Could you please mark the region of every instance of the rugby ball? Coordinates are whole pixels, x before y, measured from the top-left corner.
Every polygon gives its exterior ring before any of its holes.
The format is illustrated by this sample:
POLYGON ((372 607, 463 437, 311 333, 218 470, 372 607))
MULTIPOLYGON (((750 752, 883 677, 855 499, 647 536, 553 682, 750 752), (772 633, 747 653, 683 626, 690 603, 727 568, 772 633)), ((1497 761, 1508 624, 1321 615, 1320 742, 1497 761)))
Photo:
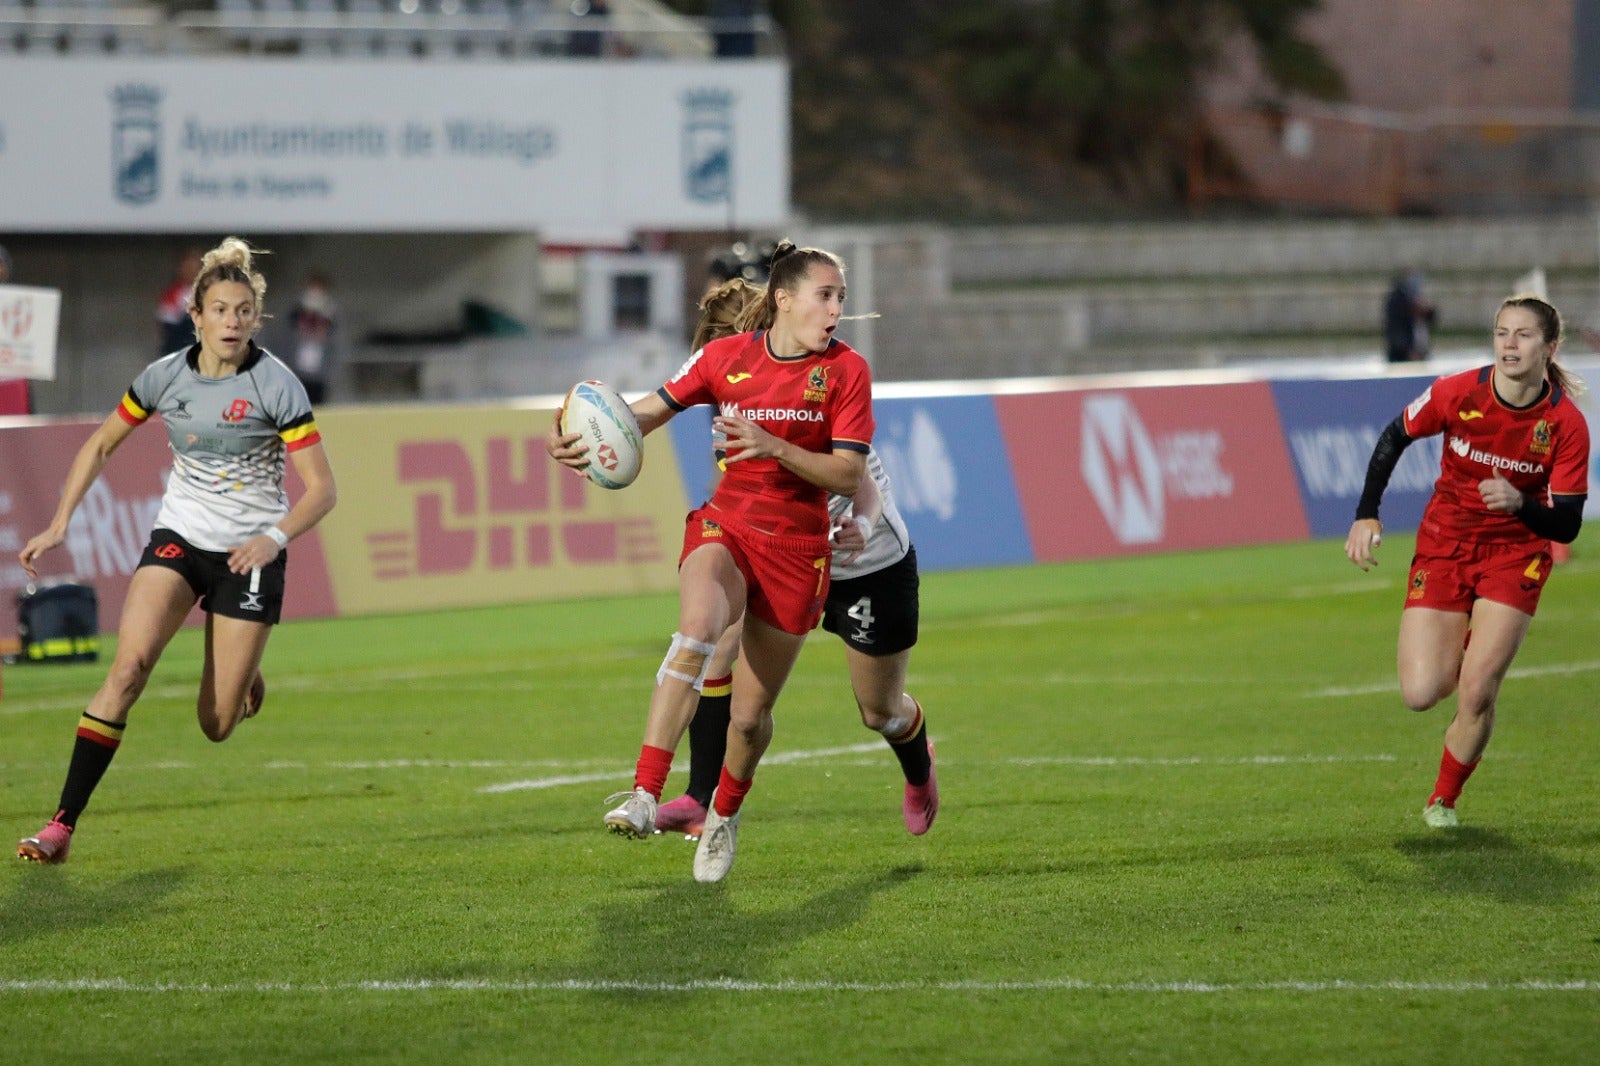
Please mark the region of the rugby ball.
POLYGON ((561 416, 562 435, 578 433, 590 461, 584 472, 591 482, 608 489, 619 489, 631 484, 637 477, 642 466, 643 440, 638 424, 628 405, 617 392, 604 382, 588 380, 576 384, 566 395, 561 416))

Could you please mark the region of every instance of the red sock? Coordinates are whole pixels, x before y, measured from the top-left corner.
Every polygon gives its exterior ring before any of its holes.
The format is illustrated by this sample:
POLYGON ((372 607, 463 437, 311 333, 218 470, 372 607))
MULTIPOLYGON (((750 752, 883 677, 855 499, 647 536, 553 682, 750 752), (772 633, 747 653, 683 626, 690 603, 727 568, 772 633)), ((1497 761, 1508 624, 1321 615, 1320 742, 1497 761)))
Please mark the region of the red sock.
POLYGON ((1470 764, 1465 764, 1456 759, 1446 746, 1442 756, 1439 774, 1432 794, 1427 802, 1430 806, 1437 800, 1442 800, 1446 806, 1453 808, 1467 780, 1479 764, 1481 759, 1470 764))
POLYGON ((658 800, 664 788, 674 756, 672 751, 649 745, 642 745, 641 753, 636 765, 635 788, 643 788, 658 800))
POLYGON ((740 808, 753 783, 753 778, 742 780, 734 778, 724 766, 721 772, 714 798, 714 806, 717 814, 725 818, 732 817, 740 808))

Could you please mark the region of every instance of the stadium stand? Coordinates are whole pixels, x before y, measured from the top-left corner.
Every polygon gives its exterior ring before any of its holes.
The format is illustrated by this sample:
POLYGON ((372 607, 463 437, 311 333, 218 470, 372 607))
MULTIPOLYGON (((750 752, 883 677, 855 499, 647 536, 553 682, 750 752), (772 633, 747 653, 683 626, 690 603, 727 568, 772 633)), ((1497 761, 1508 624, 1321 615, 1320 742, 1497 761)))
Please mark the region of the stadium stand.
POLYGON ((736 49, 725 44, 727 18, 690 19, 650 0, 616 0, 606 9, 583 10, 546 0, 199 0, 0 0, 0 54, 194 53, 327 57, 332 55, 402 57, 432 60, 497 58, 507 60, 585 55, 607 58, 701 59, 718 55, 781 54, 783 47, 775 22, 764 14, 740 15, 736 49))

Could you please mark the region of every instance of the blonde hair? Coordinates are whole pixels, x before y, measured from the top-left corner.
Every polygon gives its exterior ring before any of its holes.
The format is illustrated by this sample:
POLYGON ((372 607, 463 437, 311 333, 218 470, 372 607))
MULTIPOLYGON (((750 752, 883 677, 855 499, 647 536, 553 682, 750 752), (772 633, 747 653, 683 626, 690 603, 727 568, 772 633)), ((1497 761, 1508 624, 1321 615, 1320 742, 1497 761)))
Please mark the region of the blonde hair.
POLYGON ((253 266, 254 257, 268 253, 261 249, 255 249, 239 237, 228 237, 204 255, 190 295, 189 310, 200 311, 204 298, 210 287, 222 282, 235 282, 246 285, 253 291, 258 311, 253 330, 259 330, 265 316, 259 312, 264 303, 267 286, 266 280, 253 266))
MULTIPOLYGON (((1546 300, 1534 294, 1515 294, 1505 299, 1494 317, 1497 324, 1502 312, 1510 307, 1528 310, 1538 319, 1542 338, 1548 345, 1557 346, 1563 338, 1563 324, 1558 310, 1546 300)), ((1574 398, 1583 395, 1587 388, 1582 378, 1556 361, 1556 353, 1552 352, 1546 368, 1546 375, 1553 385, 1574 398)))
POLYGON ((733 278, 708 292, 699 303, 701 314, 693 336, 691 351, 697 351, 710 341, 750 331, 762 327, 750 324, 753 318, 759 317, 765 295, 764 289, 739 278, 733 278))

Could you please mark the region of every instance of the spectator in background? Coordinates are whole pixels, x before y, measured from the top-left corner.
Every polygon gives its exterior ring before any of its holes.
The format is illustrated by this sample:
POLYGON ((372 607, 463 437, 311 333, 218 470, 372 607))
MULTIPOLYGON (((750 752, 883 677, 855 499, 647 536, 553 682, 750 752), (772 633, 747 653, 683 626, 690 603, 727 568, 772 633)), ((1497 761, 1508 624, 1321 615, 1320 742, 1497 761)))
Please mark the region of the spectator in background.
POLYGON ((610 9, 608 0, 573 0, 569 10, 578 20, 593 20, 600 24, 594 28, 577 29, 568 34, 567 55, 578 57, 600 57, 607 54, 607 31, 610 20, 610 9))
POLYGON ((157 309, 160 332, 160 347, 157 355, 164 355, 187 348, 195 342, 195 328, 189 312, 195 280, 200 271, 202 254, 197 248, 187 248, 181 254, 172 281, 162 294, 157 309))
MULTIPOLYGON (((29 414, 32 409, 28 383, 26 379, 0 377, 0 415, 29 414)), ((12 283, 12 261, 5 247, 0 244, 0 284, 12 283)))
POLYGON ((291 324, 294 330, 292 365, 314 407, 324 401, 337 314, 328 278, 318 272, 308 276, 291 315, 291 324))
POLYGON ((1384 326, 1387 360, 1392 363, 1425 360, 1431 351, 1431 331, 1436 319, 1435 307, 1423 296, 1423 278, 1419 272, 1408 271, 1395 278, 1384 304, 1384 326))
POLYGON ((712 27, 715 43, 715 53, 718 58, 749 57, 756 55, 756 36, 754 32, 754 18, 758 9, 757 0, 711 0, 707 16, 714 21, 712 27))

